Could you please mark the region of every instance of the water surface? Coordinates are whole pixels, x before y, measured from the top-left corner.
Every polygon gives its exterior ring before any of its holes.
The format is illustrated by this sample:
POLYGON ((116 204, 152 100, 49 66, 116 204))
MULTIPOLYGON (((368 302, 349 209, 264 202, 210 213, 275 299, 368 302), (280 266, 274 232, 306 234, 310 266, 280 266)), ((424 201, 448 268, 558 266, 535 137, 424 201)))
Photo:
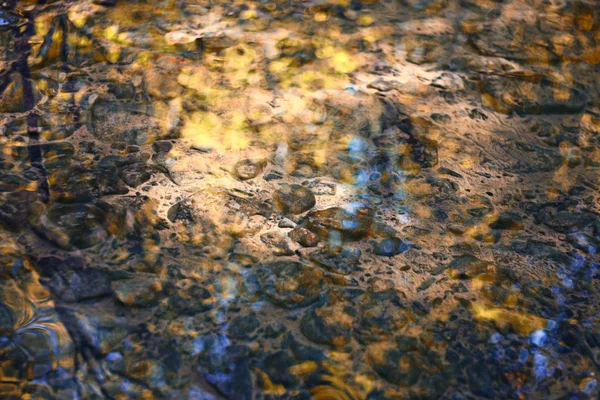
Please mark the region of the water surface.
POLYGON ((599 171, 600 157, 600 9, 596 0, 320 0, 304 1, 136 0, 11 1, 0 7, 0 398, 5 399, 345 399, 594 399, 599 397, 600 347, 598 248, 600 241, 599 171))

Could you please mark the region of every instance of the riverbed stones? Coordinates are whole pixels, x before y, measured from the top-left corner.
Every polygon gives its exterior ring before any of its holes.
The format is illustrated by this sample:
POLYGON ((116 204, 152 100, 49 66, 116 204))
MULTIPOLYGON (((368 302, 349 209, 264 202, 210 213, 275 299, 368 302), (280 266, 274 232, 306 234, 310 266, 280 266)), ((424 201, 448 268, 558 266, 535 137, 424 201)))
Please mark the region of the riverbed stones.
POLYGON ((488 272, 493 266, 493 264, 487 261, 482 260, 471 254, 464 254, 454 258, 449 265, 449 276, 453 279, 471 279, 476 276, 488 272))
POLYGON ((206 4, 186 4, 182 14, 132 1, 90 14, 76 3, 65 16, 55 7, 37 7, 32 14, 60 34, 67 20, 67 42, 49 34, 43 44, 32 36, 31 77, 19 79, 27 51, 10 51, 14 38, 0 39, 1 63, 6 71, 0 108, 24 111, 25 85, 34 85, 34 111, 7 115, 0 127, 0 221, 16 232, 0 231, 2 298, 0 316, 0 366, 0 397, 16 387, 14 397, 248 399, 287 398, 421 399, 475 397, 595 396, 597 389, 580 383, 589 377, 590 352, 598 342, 593 318, 600 223, 597 216, 598 110, 596 10, 591 0, 547 1, 409 0, 399 3, 364 0, 342 7, 318 2, 279 2, 206 9, 206 4), (13 312, 14 296, 5 296, 12 279, 24 285, 22 292, 60 310, 71 340, 65 368, 54 370, 51 335, 60 324, 39 324, 37 308, 29 303, 13 312), (5 258, 15 246, 46 260, 34 267, 52 296, 23 276, 28 262, 5 258), (43 204, 30 158, 40 149, 51 189, 51 202, 43 204), (529 315, 549 318, 544 346, 513 321, 529 315), (569 115, 544 112, 570 112, 574 92, 586 92, 585 112, 569 115), (327 18, 336 25, 333 38, 324 38, 318 27, 327 18), (159 38, 185 34, 190 42, 165 46, 159 38), (211 48, 205 36, 236 37, 234 47, 226 40, 211 48), (112 20, 125 5, 135 21, 112 20), (213 116, 211 126, 190 117, 196 113, 213 116), (439 357, 450 367, 451 379, 445 380, 439 357), (210 136, 211 146, 196 146, 202 136, 210 136), (71 68, 56 70, 62 55, 71 68), (11 331, 16 320, 25 322, 17 333, 11 331), (111 205, 106 210, 98 204, 99 197, 111 205), (274 17, 277 28, 263 30, 274 17), (522 41, 532 31, 535 44, 522 41), (73 324, 66 309, 78 314, 73 324), (18 343, 26 347, 6 355, 18 343))
POLYGON ((281 185, 278 190, 274 193, 273 198, 274 204, 277 209, 286 214, 300 214, 309 210, 315 206, 316 202, 315 196, 310 189, 300 185, 293 184, 291 185, 281 185))
POLYGON ((535 214, 536 221, 544 224, 556 231, 561 233, 569 231, 571 229, 582 229, 594 222, 599 217, 595 214, 590 212, 560 209, 564 207, 558 207, 549 205, 539 209, 535 214))
POLYGON ((378 374, 391 383, 405 387, 416 384, 422 373, 422 360, 418 353, 418 348, 417 341, 413 338, 399 338, 400 346, 394 341, 374 343, 367 348, 367 360, 374 370, 378 374))
POLYGON ((77 249, 85 249, 96 245, 104 241, 109 235, 107 228, 109 206, 104 202, 63 204, 55 202, 46 207, 41 205, 37 207, 31 222, 37 233, 65 250, 77 249))
POLYGON ((506 113, 515 112, 519 114, 566 114, 577 113, 583 110, 586 104, 587 98, 583 92, 577 89, 567 87, 557 91, 550 82, 533 82, 522 79, 511 78, 509 79, 487 79, 482 82, 482 101, 484 105, 499 112, 506 113))
POLYGON ((163 297, 162 290, 162 284, 160 280, 156 275, 137 273, 135 278, 121 281, 117 281, 113 283, 113 289, 117 300, 128 307, 135 308, 147 308, 157 305, 159 300, 163 297))
POLYGON ((154 142, 155 140, 168 133, 168 129, 163 125, 159 119, 155 117, 151 107, 120 101, 113 101, 109 99, 98 99, 93 104, 89 118, 89 126, 92 133, 100 140, 104 142, 111 143, 121 141, 128 144, 141 145, 154 142))
POLYGON ((274 255, 279 256, 286 256, 293 255, 294 251, 290 247, 290 241, 288 237, 278 232, 268 232, 260 236, 261 241, 269 247, 272 251, 274 255))
POLYGON ((266 161, 264 160, 243 159, 239 161, 234 165, 233 169, 233 173, 236 178, 243 181, 249 180, 257 177, 264 169, 266 165, 266 161))
POLYGON ((358 317, 355 323, 354 330, 354 334, 357 340, 363 344, 384 340, 390 338, 397 332, 407 326, 414 318, 410 310, 404 307, 399 296, 389 284, 384 290, 377 292, 371 292, 364 295, 360 298, 358 312, 358 317))
POLYGON ((252 375, 250 369, 250 350, 247 346, 235 344, 224 334, 216 333, 212 333, 196 338, 195 345, 198 355, 196 364, 194 367, 206 381, 215 387, 228 398, 233 398, 243 400, 250 400, 254 399, 253 392, 252 375))
POLYGON ((339 207, 332 207, 327 209, 312 211, 305 216, 306 228, 315 233, 324 239, 328 239, 331 235, 340 234, 343 238, 351 240, 357 240, 362 238, 368 234, 373 224, 374 218, 374 210, 367 208, 359 208, 355 210, 349 210, 339 207))
POLYGON ((258 280, 262 291, 275 305, 286 308, 303 307, 315 302, 319 297, 322 289, 323 281, 323 273, 317 268, 305 265, 295 261, 273 261, 260 266, 257 271, 258 280))
POLYGON ((376 255, 383 256, 392 257, 406 252, 410 249, 410 245, 406 242, 398 238, 392 237, 394 238, 386 238, 381 240, 375 244, 374 248, 374 252, 376 255))
POLYGON ((508 211, 500 214, 497 220, 493 222, 490 226, 493 229, 507 230, 511 230, 516 231, 524 229, 523 218, 517 213, 508 211))
POLYGON ((56 296, 67 302, 73 302, 98 298, 111 295, 112 291, 109 274, 105 271, 91 267, 78 271, 66 271, 61 274, 56 274, 48 284, 56 296))
POLYGON ((166 285, 165 286, 165 292, 168 296, 169 307, 174 311, 179 314, 191 316, 204 312, 213 308, 214 300, 209 290, 204 287, 200 284, 190 279, 184 279, 177 282, 172 288, 166 285))
POLYGON ((135 164, 124 167, 120 172, 120 175, 123 181, 129 186, 135 188, 146 182, 151 178, 152 174, 150 170, 146 165, 140 164, 135 164))
POLYGON ((437 355, 433 352, 429 352, 416 338, 408 336, 398 336, 393 340, 373 343, 367 347, 366 356, 367 361, 378 375, 392 384, 402 388, 409 388, 419 384, 419 388, 425 398, 437 398, 447 389, 448 378, 446 369, 437 355), (425 385, 421 386, 420 380, 427 381, 425 385))
POLYGON ((231 338, 241 340, 247 340, 254 335, 253 334, 260 325, 260 322, 257 317, 253 314, 243 316, 239 316, 233 319, 229 324, 228 333, 231 338))
POLYGON ((319 244, 319 239, 317 235, 307 229, 301 227, 297 227, 289 232, 289 237, 294 241, 298 243, 304 247, 315 247, 319 244))
POLYGON ((352 308, 341 303, 313 308, 305 313, 300 323, 300 328, 303 335, 313 343, 328 345, 334 347, 343 347, 350 341, 352 332, 352 326, 356 313, 352 308))
POLYGON ((333 249, 323 248, 312 251, 308 254, 308 258, 317 265, 331 272, 347 275, 353 272, 357 267, 359 263, 361 255, 360 249, 354 248, 335 248, 333 249))

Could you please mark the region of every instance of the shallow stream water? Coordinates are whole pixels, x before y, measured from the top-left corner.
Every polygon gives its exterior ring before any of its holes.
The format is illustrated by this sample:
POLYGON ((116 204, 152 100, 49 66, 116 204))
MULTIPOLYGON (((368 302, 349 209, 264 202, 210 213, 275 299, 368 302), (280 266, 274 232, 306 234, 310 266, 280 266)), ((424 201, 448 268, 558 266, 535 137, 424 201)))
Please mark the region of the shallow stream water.
POLYGON ((597 399, 600 395, 600 279, 597 253, 600 243, 600 6, 597 0, 268 0, 256 1, 181 0, 5 0, 0 6, 0 399, 324 399, 597 399))

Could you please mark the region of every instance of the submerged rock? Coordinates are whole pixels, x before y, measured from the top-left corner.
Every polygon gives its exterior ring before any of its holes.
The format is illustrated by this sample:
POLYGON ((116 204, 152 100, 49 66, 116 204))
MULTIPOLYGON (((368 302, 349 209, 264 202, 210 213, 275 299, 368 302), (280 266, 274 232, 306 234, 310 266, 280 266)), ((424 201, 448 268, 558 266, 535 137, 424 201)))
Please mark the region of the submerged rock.
POLYGON ((262 172, 266 165, 266 161, 262 160, 243 159, 239 161, 235 164, 233 168, 234 174, 238 179, 243 181, 255 178, 262 172))
POLYGON ((143 308, 155 306, 163 296, 162 291, 162 285, 160 280, 156 275, 137 273, 135 278, 113 283, 113 288, 116 298, 125 305, 135 308, 143 308))
POLYGON ((248 347, 234 344, 223 334, 213 333, 198 337, 193 344, 198 354, 197 363, 195 367, 207 382, 217 388, 219 392, 229 398, 243 400, 250 400, 254 399, 253 390, 252 375, 250 371, 250 352, 248 347))
POLYGON ((284 213, 295 214, 300 214, 313 208, 316 203, 315 195, 310 190, 303 186, 294 184, 292 185, 282 185, 274 194, 273 198, 275 207, 284 213))
POLYGON ((304 247, 315 247, 319 244, 319 239, 317 235, 310 231, 301 227, 297 227, 289 232, 289 237, 294 241, 295 241, 304 247))
POLYGON ((290 247, 289 239, 284 235, 277 232, 268 232, 260 236, 262 242, 272 249, 274 255, 283 256, 289 255, 293 255, 294 251, 290 247))
POLYGON ((490 267, 494 267, 491 263, 480 259, 470 254, 465 254, 454 258, 449 265, 449 274, 452 279, 471 279, 479 274, 486 273, 490 267))
POLYGON ((235 339, 248 340, 260 325, 258 318, 253 314, 244 316, 239 316, 235 318, 231 321, 229 325, 228 332, 229 336, 235 339))
POLYGON ((312 231, 321 237, 325 239, 329 238, 331 234, 339 233, 344 238, 354 240, 360 239, 368 234, 373 224, 374 218, 374 210, 367 208, 360 208, 354 211, 349 211, 340 207, 333 207, 331 208, 309 212, 305 218, 306 224, 306 228, 312 231))
POLYGON ((409 309, 403 306, 400 298, 394 289, 392 284, 387 285, 383 283, 384 286, 381 291, 368 293, 361 296, 358 311, 358 318, 355 322, 354 330, 354 334, 357 340, 362 344, 381 341, 392 337, 401 329, 408 325, 413 319, 412 314, 409 309))
POLYGON ((352 273, 358 265, 360 260, 361 252, 359 249, 344 248, 342 249, 320 249, 312 251, 308 256, 311 261, 324 268, 332 272, 346 275, 352 273))
POLYGON ((499 215, 498 219, 489 226, 494 229, 509 230, 523 230, 524 226, 522 218, 518 213, 512 212, 506 212, 499 215))
POLYGON ((46 207, 41 206, 37 208, 34 215, 31 220, 31 224, 37 233, 46 238, 60 247, 67 250, 76 249, 83 249, 91 247, 103 242, 109 235, 107 228, 108 206, 104 203, 61 204, 55 202, 46 207))
POLYGON ((305 337, 315 343, 329 345, 335 347, 341 347, 346 345, 351 340, 352 328, 355 312, 352 308, 346 307, 342 304, 336 304, 332 306, 324 306, 312 309, 305 313, 300 323, 300 328, 305 337))
POLYGON ((130 144, 139 145, 150 143, 167 134, 169 130, 155 115, 151 107, 131 103, 107 100, 103 99, 98 99, 94 103, 90 112, 89 121, 90 131, 100 140, 108 143, 112 143, 120 141, 130 144))
POLYGON ((319 297, 322 289, 323 281, 323 274, 319 269, 299 263, 295 261, 276 261, 267 263, 257 269, 257 276, 262 290, 274 304, 287 308, 300 307, 308 305, 316 301, 319 297))
POLYGON ((165 285, 165 291, 168 296, 169 307, 178 314, 193 316, 199 313, 204 312, 213 308, 214 300, 212 297, 210 292, 204 287, 190 279, 185 279, 177 282, 174 289, 165 285))
POLYGON ((375 255, 392 257, 402 253, 406 252, 410 249, 410 245, 406 242, 398 238, 385 238, 375 244, 374 251, 375 255))
POLYGON ((62 274, 57 274, 50 280, 49 285, 55 295, 67 302, 73 302, 92 299, 100 297, 107 296, 112 294, 112 290, 110 282, 110 278, 107 272, 96 268, 87 268, 81 271, 67 271, 62 274))
POLYGON ((544 224, 558 232, 566 232, 574 228, 578 229, 582 229, 594 222, 599 217, 594 213, 565 210, 561 210, 557 207, 546 206, 542 208, 535 214, 536 222, 544 224))
POLYGON ((482 83, 482 101, 484 105, 502 113, 508 113, 515 112, 521 114, 563 114, 578 113, 584 109, 587 101, 586 95, 578 89, 570 88, 564 88, 558 89, 548 82, 531 82, 526 80, 510 78, 512 79, 487 80, 482 83))

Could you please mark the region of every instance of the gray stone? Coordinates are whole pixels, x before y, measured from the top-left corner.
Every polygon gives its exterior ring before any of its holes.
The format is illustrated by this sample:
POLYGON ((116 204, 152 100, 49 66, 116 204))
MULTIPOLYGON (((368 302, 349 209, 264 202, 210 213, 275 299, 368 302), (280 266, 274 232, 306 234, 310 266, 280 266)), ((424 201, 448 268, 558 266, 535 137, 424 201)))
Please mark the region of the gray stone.
POLYGON ((374 251, 375 255, 383 256, 392 257, 402 253, 406 252, 410 249, 410 245, 406 242, 398 238, 385 238, 375 244, 374 251))

